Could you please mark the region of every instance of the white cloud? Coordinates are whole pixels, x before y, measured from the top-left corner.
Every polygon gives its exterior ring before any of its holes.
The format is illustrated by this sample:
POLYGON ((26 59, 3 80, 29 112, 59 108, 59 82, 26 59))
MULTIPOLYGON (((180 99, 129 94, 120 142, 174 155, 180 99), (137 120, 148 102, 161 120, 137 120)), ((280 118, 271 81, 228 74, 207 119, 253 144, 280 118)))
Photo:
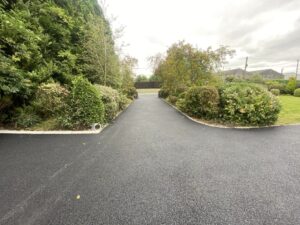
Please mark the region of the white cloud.
POLYGON ((232 68, 244 65, 244 56, 249 56, 249 69, 260 69, 271 67, 277 70, 286 67, 285 71, 293 71, 295 61, 300 55, 300 44, 295 40, 300 40, 300 31, 299 27, 300 21, 300 0, 226 0, 150 0, 108 0, 108 14, 112 14, 117 17, 117 21, 113 26, 125 25, 125 31, 121 41, 128 43, 128 47, 124 48, 124 53, 136 57, 139 61, 139 69, 135 72, 139 73, 150 74, 151 72, 146 58, 160 52, 164 52, 171 44, 180 40, 185 40, 201 48, 207 48, 208 46, 217 47, 220 45, 227 45, 231 46, 237 50, 237 55, 225 68, 232 68))

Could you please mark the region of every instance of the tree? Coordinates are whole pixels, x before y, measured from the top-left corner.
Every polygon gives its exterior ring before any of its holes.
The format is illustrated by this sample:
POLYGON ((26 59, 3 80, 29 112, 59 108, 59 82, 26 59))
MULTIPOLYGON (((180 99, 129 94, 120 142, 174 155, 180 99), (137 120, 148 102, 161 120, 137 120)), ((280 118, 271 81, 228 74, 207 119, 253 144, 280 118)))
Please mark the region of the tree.
POLYGON ((172 92, 177 92, 187 87, 195 84, 202 85, 209 83, 213 73, 217 71, 226 61, 226 56, 231 56, 234 52, 226 47, 222 46, 218 49, 213 51, 210 47, 206 50, 201 50, 194 47, 190 44, 181 41, 172 45, 167 51, 166 56, 158 55, 150 59, 155 69, 154 75, 160 78, 162 82, 162 86, 172 92))
POLYGON ((147 76, 143 75, 138 75, 135 79, 136 82, 147 82, 148 80, 147 76))
POLYGON ((296 89, 297 85, 297 82, 295 77, 290 77, 288 82, 286 86, 286 90, 287 90, 289 94, 293 94, 295 89, 296 89))
MULTIPOLYGON (((18 107, 24 107, 30 104, 38 87, 43 83, 54 81, 63 86, 70 87, 73 79, 79 76, 83 76, 93 83, 111 86, 115 88, 121 88, 122 84, 132 76, 131 72, 126 73, 124 68, 122 78, 120 68, 121 62, 115 50, 115 46, 113 34, 110 25, 97 1, 97 0, 20 0, 2 0, 0 3, 0 98, 1 114, 14 114, 14 109, 18 107), (130 74, 125 80, 126 74, 130 74)), ((131 84, 133 87, 133 82, 127 82, 127 85, 131 84)), ((1 115, 0 122, 3 117, 1 115)))
POLYGON ((129 56, 126 56, 122 59, 121 64, 121 69, 122 85, 122 89, 125 90, 130 88, 134 86, 134 77, 135 75, 133 69, 137 64, 138 62, 138 60, 134 58, 129 56))

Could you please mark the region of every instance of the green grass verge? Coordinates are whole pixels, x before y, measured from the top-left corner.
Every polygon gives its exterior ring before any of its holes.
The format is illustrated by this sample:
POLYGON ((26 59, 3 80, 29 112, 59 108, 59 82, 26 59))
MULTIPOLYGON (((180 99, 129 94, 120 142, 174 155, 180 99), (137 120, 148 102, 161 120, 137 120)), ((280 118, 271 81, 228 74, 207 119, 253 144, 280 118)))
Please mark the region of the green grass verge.
POLYGON ((288 96, 279 96, 280 101, 282 106, 281 112, 280 112, 278 120, 276 124, 280 125, 293 124, 300 124, 300 97, 288 96))
POLYGON ((138 93, 140 94, 144 94, 147 93, 145 94, 152 93, 150 94, 154 93, 158 93, 159 89, 137 89, 138 93))

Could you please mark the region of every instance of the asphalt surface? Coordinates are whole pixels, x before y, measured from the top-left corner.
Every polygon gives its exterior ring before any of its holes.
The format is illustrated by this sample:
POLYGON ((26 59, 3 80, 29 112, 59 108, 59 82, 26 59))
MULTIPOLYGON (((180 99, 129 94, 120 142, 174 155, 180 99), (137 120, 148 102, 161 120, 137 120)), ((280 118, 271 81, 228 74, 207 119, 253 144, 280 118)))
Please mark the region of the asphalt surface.
POLYGON ((0 224, 41 225, 91 225, 102 224, 109 225, 123 224, 130 225, 157 224, 172 225, 204 224, 233 225, 251 224, 278 225, 300 224, 300 127, 296 126, 248 130, 220 129, 197 124, 187 119, 154 95, 143 95, 136 101, 111 125, 99 135, 0 135, 0 224))

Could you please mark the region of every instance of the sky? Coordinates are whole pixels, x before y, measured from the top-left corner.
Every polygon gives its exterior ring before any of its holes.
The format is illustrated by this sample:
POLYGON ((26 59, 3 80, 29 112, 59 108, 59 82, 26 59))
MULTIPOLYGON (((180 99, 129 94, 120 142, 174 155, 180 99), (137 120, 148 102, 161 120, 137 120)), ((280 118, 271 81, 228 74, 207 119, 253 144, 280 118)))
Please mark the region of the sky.
POLYGON ((245 57, 249 57, 248 66, 249 71, 253 70, 271 68, 280 72, 283 67, 285 72, 296 72, 296 62, 300 57, 300 0, 105 0, 100 0, 105 7, 106 16, 110 19, 114 30, 123 27, 122 37, 117 40, 117 46, 124 45, 122 49, 122 55, 129 55, 138 59, 139 63, 135 71, 138 74, 150 75, 153 71, 146 59, 158 53, 164 53, 173 43, 183 40, 201 49, 206 49, 210 46, 215 49, 222 45, 228 46, 236 51, 236 55, 225 64, 224 69, 244 68, 245 57))

